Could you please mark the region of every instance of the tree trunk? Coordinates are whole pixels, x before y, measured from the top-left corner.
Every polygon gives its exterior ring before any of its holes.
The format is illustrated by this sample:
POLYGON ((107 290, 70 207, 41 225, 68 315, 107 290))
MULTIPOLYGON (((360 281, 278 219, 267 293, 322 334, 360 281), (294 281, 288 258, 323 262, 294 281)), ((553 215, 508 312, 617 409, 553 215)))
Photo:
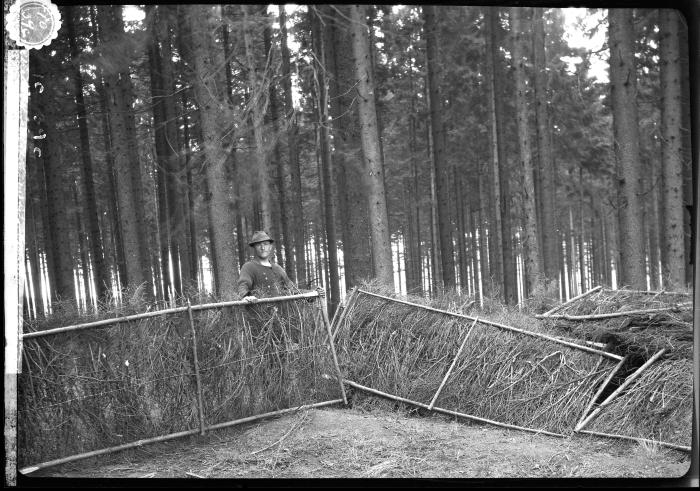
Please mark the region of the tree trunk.
MULTIPOLYGON (((128 91, 130 86, 128 65, 125 60, 115 67, 103 67, 105 96, 106 95, 112 155, 116 171, 117 192, 121 232, 125 256, 126 276, 123 283, 133 288, 143 286, 141 293, 145 299, 153 299, 153 284, 149 260, 148 235, 145 231, 140 168, 131 113, 132 94, 128 91)), ((99 6, 97 11, 101 37, 101 47, 117 46, 124 35, 121 6, 99 6)))
MULTIPOLYGON (((111 286, 117 286, 117 299, 120 299, 120 283, 126 283, 126 265, 120 224, 114 159, 112 149, 107 106, 107 95, 104 87, 102 70, 98 64, 96 68, 96 89, 99 99, 101 132, 103 137, 104 153, 107 177, 106 182, 106 193, 109 205, 107 211, 110 234, 112 241, 111 251, 113 258, 113 279, 111 286)), ((92 25, 92 42, 94 48, 100 45, 99 29, 95 6, 90 6, 90 21, 92 25)), ((104 248, 105 256, 108 248, 104 248)))
POLYGON ((683 214, 683 230, 685 257, 685 284, 690 285, 694 283, 695 277, 695 268, 690 265, 694 265, 695 252, 694 248, 697 240, 695 222, 693 215, 694 191, 696 187, 698 178, 698 165, 693 165, 691 133, 691 107, 689 66, 690 62, 688 34, 688 25, 682 21, 679 25, 680 68, 681 72, 680 78, 681 94, 681 154, 683 185, 683 203, 685 210, 683 214))
POLYGON ((504 73, 501 67, 500 54, 497 35, 499 27, 498 14, 498 7, 486 7, 487 39, 487 61, 493 68, 490 93, 493 118, 492 128, 494 167, 494 186, 498 188, 494 195, 499 195, 500 227, 500 239, 502 246, 503 294, 505 302, 512 305, 517 302, 516 277, 513 250, 511 215, 510 171, 506 156, 504 124, 505 118, 503 104, 504 91, 503 86, 504 73))
POLYGON ((263 127, 267 103, 266 73, 261 74, 257 66, 256 57, 253 41, 254 20, 252 17, 255 7, 248 5, 241 5, 243 16, 243 27, 249 87, 251 91, 249 103, 252 108, 252 121, 255 146, 256 168, 256 189, 254 190, 255 200, 259 205, 261 217, 260 227, 274 236, 277 232, 273 230, 272 211, 272 199, 270 185, 270 179, 263 127))
POLYGON ((339 5, 331 9, 322 7, 326 21, 329 25, 326 51, 327 69, 331 77, 329 81, 329 92, 334 144, 333 162, 337 180, 338 208, 342 234, 346 289, 348 290, 372 276, 372 262, 367 260, 367 250, 370 245, 369 217, 367 191, 365 186, 352 184, 364 182, 364 172, 361 139, 359 129, 358 114, 355 103, 356 93, 354 89, 355 76, 352 50, 347 47, 352 45, 351 31, 346 19, 350 17, 350 5, 339 5))
POLYGON ((683 203, 683 173, 681 123, 681 73, 679 35, 679 13, 671 9, 660 9, 660 24, 661 30, 660 49, 662 106, 662 138, 663 200, 663 240, 664 258, 663 271, 668 289, 683 287, 686 283, 685 274, 686 257, 684 248, 683 203))
POLYGON ((534 50, 536 113, 539 163, 539 167, 542 184, 540 190, 541 214, 540 233, 541 231, 543 267, 546 280, 556 282, 559 270, 558 259, 555 192, 555 170, 554 166, 547 89, 547 68, 545 48, 544 15, 544 9, 538 6, 534 11, 534 50))
POLYGON ((83 80, 78 60, 79 52, 77 44, 74 23, 74 7, 68 6, 66 10, 66 25, 70 46, 73 73, 72 75, 76 101, 81 148, 82 174, 83 195, 85 195, 84 210, 88 222, 90 250, 95 266, 95 280, 98 298, 103 300, 107 293, 110 282, 109 270, 105 261, 99 223, 99 211, 95 195, 95 189, 87 119, 83 94, 83 80))
POLYGON ((155 140, 157 213, 158 231, 158 239, 160 251, 160 261, 156 271, 162 271, 161 277, 165 288, 164 300, 170 300, 173 283, 170 273, 170 247, 171 235, 168 217, 169 213, 168 193, 166 175, 168 166, 167 161, 173 153, 165 134, 167 119, 164 113, 164 105, 163 101, 166 92, 163 88, 162 69, 164 61, 161 55, 157 26, 163 22, 162 16, 158 15, 155 6, 151 5, 146 7, 147 16, 150 20, 149 28, 151 36, 148 53, 150 73, 151 102, 153 117, 153 128, 155 140))
POLYGON ((639 141, 636 96, 636 71, 634 55, 634 31, 632 15, 632 9, 609 9, 609 33, 611 100, 613 115, 614 145, 617 164, 617 183, 619 234, 619 284, 638 289, 646 289, 642 214, 642 204, 640 199, 641 179, 639 168, 639 141))
POLYGON ((434 5, 424 5, 423 10, 425 26, 426 50, 427 82, 429 93, 430 115, 432 130, 432 158, 436 176, 436 186, 438 217, 438 227, 443 283, 445 288, 454 289, 456 286, 454 257, 450 218, 449 166, 446 160, 444 138, 444 124, 442 120, 442 98, 440 88, 440 72, 438 54, 439 47, 437 37, 436 9, 434 5))
POLYGON ((329 307, 329 315, 332 315, 339 301, 340 296, 337 251, 337 242, 335 222, 335 200, 333 194, 333 174, 328 127, 329 122, 328 111, 328 102, 327 81, 325 73, 326 60, 324 46, 325 39, 321 19, 315 9, 310 9, 311 17, 313 46, 317 63, 315 69, 318 82, 318 117, 321 166, 321 177, 323 182, 324 210, 326 242, 326 255, 330 286, 329 307))
POLYGON ((209 231, 217 292, 223 300, 236 297, 236 284, 237 278, 234 233, 235 224, 231 213, 232 201, 224 167, 227 157, 222 145, 224 130, 226 126, 219 108, 223 98, 219 91, 223 84, 216 79, 217 67, 223 66, 221 54, 209 35, 212 28, 212 17, 211 6, 187 6, 188 19, 190 23, 195 77, 194 89, 200 112, 204 153, 206 161, 206 180, 209 196, 208 211, 211 227, 209 231))
POLYGON ((285 113, 287 124, 288 168, 291 186, 290 191, 290 207, 289 211, 291 226, 290 235, 292 236, 293 252, 290 247, 288 273, 295 275, 295 280, 300 284, 306 284, 306 264, 304 256, 304 221, 302 203, 302 198, 298 142, 298 129, 292 97, 290 59, 290 55, 287 40, 286 18, 284 5, 279 5, 282 70, 282 83, 284 91, 285 113))
POLYGON ((380 283, 393 287, 393 275, 389 228, 382 159, 379 144, 379 139, 374 98, 374 85, 370 59, 370 51, 364 6, 352 5, 351 9, 352 23, 352 41, 357 82, 359 121, 364 160, 365 182, 367 187, 374 272, 380 283))
MULTIPOLYGON (((270 167, 275 170, 275 182, 279 198, 277 202, 279 213, 275 213, 275 228, 278 232, 278 239, 280 246, 278 250, 278 261, 282 267, 289 271, 289 275, 295 276, 291 234, 290 229, 290 215, 288 211, 288 202, 285 181, 285 168, 280 149, 280 138, 281 134, 279 120, 279 104, 276 84, 272 81, 268 85, 268 97, 269 103, 267 115, 268 121, 267 125, 271 130, 271 146, 272 158, 270 167), (284 257, 282 260, 282 252, 284 257)), ((275 58, 272 46, 272 20, 266 12, 264 16, 265 26, 263 30, 264 49, 267 59, 271 62, 275 58)))
POLYGON ((37 124, 45 137, 37 141, 44 174, 44 181, 46 188, 46 218, 43 222, 45 226, 48 275, 51 280, 51 300, 72 300, 77 298, 73 280, 73 261, 71 249, 71 239, 68 208, 69 210, 70 194, 66 192, 70 187, 67 170, 62 160, 60 139, 56 127, 58 119, 55 88, 58 82, 55 75, 58 70, 53 59, 44 54, 32 54, 32 72, 36 77, 36 82, 40 83, 43 91, 37 90, 37 85, 30 82, 32 106, 36 109, 38 120, 37 124))
POLYGON ((523 7, 514 7, 510 9, 512 28, 514 34, 513 49, 513 64, 515 75, 519 154, 521 165, 524 221, 523 240, 526 283, 529 295, 543 288, 543 276, 540 258, 540 249, 538 241, 536 208, 535 189, 530 138, 527 93, 527 75, 525 71, 525 59, 529 57, 522 19, 523 7))
POLYGON ((407 286, 408 293, 412 293, 422 295, 423 289, 422 272, 423 274, 421 246, 420 196, 418 166, 418 157, 416 119, 415 96, 413 81, 413 62, 409 71, 409 85, 411 97, 411 104, 409 124, 409 146, 411 170, 410 188, 410 230, 412 230, 411 239, 409 243, 409 251, 413 273, 414 280, 411 284, 407 286))
POLYGON ((182 162, 176 151, 181 148, 177 123, 175 79, 173 68, 172 40, 170 34, 170 27, 175 23, 174 14, 171 6, 161 6, 162 15, 157 27, 157 35, 160 43, 161 55, 162 107, 165 120, 165 139, 167 155, 165 160, 168 219, 170 238, 169 244, 173 271, 172 281, 177 295, 182 294, 183 285, 190 283, 189 250, 186 230, 188 226, 185 214, 186 206, 182 199, 185 193, 182 180, 183 170, 182 162))
POLYGON ((181 260, 183 272, 183 284, 185 281, 184 269, 188 269, 189 273, 187 277, 189 281, 186 285, 197 288, 198 284, 198 275, 199 255, 197 241, 197 232, 195 220, 195 205, 193 183, 192 178, 189 124, 187 112, 187 102, 186 91, 181 91, 182 106, 181 123, 183 129, 182 142, 182 156, 183 162, 182 166, 185 172, 186 184, 185 182, 186 199, 184 204, 187 226, 186 234, 187 247, 185 250, 188 254, 181 254, 181 260))

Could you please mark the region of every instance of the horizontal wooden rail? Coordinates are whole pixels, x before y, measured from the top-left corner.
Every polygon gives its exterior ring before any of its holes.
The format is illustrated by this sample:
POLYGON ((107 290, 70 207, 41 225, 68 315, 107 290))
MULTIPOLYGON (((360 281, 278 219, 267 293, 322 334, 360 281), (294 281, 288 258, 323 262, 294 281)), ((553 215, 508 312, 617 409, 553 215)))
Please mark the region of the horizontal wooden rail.
MULTIPOLYGON (((194 429, 146 439, 145 439, 107 448, 60 458, 20 469, 19 472, 23 474, 29 474, 38 470, 87 458, 108 454, 149 444, 161 442, 198 434, 202 429, 194 429)), ((342 403, 343 399, 336 399, 312 404, 303 405, 291 408, 265 413, 205 427, 205 431, 215 430, 224 428, 249 422, 307 409, 322 407, 342 403)))
POLYGON ((588 320, 604 319, 634 315, 639 315, 662 312, 685 309, 684 308, 690 309, 692 305, 691 303, 682 303, 667 307, 660 308, 623 311, 599 314, 579 315, 558 314, 554 314, 544 317, 550 319, 579 320, 583 321, 588 320))
POLYGON ((639 442, 641 442, 658 445, 678 450, 689 452, 692 450, 690 446, 685 446, 657 440, 645 439, 646 438, 628 436, 626 435, 612 434, 587 430, 578 430, 576 433, 588 434, 597 436, 620 439, 624 439, 639 442))
POLYGON ((372 296, 395 302, 404 304, 448 315, 467 319, 471 321, 478 320, 479 323, 490 325, 506 330, 544 339, 573 348, 603 356, 620 361, 622 357, 614 354, 588 347, 565 341, 558 338, 535 332, 525 330, 509 326, 495 322, 469 316, 410 302, 369 292, 362 290, 357 291, 372 296))
MULTIPOLYGON (((108 325, 164 315, 188 311, 188 306, 175 308, 137 314, 121 317, 111 318, 93 322, 67 326, 41 331, 30 332, 21 334, 21 339, 27 339, 90 328, 101 327, 108 325)), ((241 300, 212 303, 195 305, 191 306, 191 311, 196 311, 217 308, 236 306, 243 306, 267 303, 273 303, 293 300, 314 298, 318 297, 318 292, 314 291, 295 295, 265 298, 261 298, 253 303, 241 300)))

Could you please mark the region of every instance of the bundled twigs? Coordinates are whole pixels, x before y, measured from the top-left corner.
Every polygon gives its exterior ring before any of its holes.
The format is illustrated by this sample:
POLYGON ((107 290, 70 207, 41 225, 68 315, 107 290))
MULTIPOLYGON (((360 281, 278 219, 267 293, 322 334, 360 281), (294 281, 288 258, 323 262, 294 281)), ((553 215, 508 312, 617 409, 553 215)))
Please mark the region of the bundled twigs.
POLYGON ((601 290, 603 286, 598 286, 594 288, 575 297, 574 297, 542 314, 536 315, 537 318, 542 318, 550 316, 555 312, 560 310, 573 303, 581 299, 591 295, 601 290))
POLYGON ((660 444, 667 444, 688 447, 692 441, 691 436, 693 404, 693 362, 682 359, 659 359, 641 373, 593 418, 586 423, 585 430, 602 434, 615 435, 619 438, 651 440, 660 444))
POLYGON ((631 375, 609 396, 592 412, 582 421, 576 426, 575 431, 580 431, 608 405, 638 377, 650 366, 663 355, 665 350, 660 350, 631 375))
POLYGON ((600 385, 598 390, 590 400, 589 404, 586 407, 582 413, 581 418, 577 424, 577 428, 581 423, 585 419, 595 403, 599 398, 610 382, 613 378, 620 370, 626 362, 626 359, 623 359, 611 370, 608 376, 600 385))
POLYGON ((588 320, 607 319, 617 317, 648 314, 670 311, 675 311, 686 308, 686 309, 690 309, 693 305, 688 303, 689 304, 677 304, 672 306, 661 308, 634 310, 624 311, 601 314, 579 315, 557 314, 545 316, 552 319, 581 320, 588 320))
POLYGON ((330 327, 327 316, 315 323, 319 310, 306 300, 318 297, 316 292, 288 297, 262 299, 256 304, 226 302, 185 307, 170 315, 129 316, 130 321, 107 319, 99 324, 75 325, 74 329, 43 331, 57 336, 34 336, 25 340, 24 365, 18 396, 18 458, 20 465, 77 455, 99 455, 102 448, 132 448, 131 442, 152 442, 164 435, 186 435, 196 427, 201 434, 223 422, 239 421, 285 407, 298 407, 321 400, 346 400, 336 357, 330 338, 330 327))
POLYGON ((438 407, 431 407, 425 404, 388 393, 359 384, 356 382, 345 379, 344 383, 360 390, 389 399, 408 404, 425 409, 445 414, 459 417, 475 421, 505 428, 518 430, 558 437, 566 437, 566 435, 509 424, 504 423, 454 411, 438 407))
POLYGON ((367 387, 423 404, 428 409, 440 407, 445 410, 523 428, 560 434, 571 432, 602 382, 610 379, 609 373, 622 357, 495 322, 448 312, 428 306, 375 294, 367 294, 361 289, 352 309, 348 309, 342 324, 338 327, 338 348, 345 377, 367 387))
POLYGON ((536 332, 528 331, 499 323, 483 319, 479 320, 477 318, 444 310, 433 308, 428 306, 373 293, 362 290, 358 290, 358 292, 386 300, 419 308, 430 311, 471 320, 478 320, 478 322, 511 331, 516 332, 530 336, 537 337, 577 349, 619 360, 623 358, 616 355, 585 346, 565 341, 561 339, 536 332))
POLYGON ((450 376, 456 364, 473 329, 477 322, 477 320, 475 319, 464 338, 464 339, 461 345, 441 383, 430 403, 428 409, 432 410, 439 395, 450 376))

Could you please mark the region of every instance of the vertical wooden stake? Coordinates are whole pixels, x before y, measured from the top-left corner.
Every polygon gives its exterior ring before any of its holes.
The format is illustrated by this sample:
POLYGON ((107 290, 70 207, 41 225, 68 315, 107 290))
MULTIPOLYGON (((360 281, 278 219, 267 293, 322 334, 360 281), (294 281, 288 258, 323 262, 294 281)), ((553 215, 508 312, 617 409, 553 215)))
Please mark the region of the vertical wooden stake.
POLYGON ((428 407, 429 410, 433 410, 435 403, 454 368, 455 365, 462 352, 471 333, 473 328, 476 324, 478 320, 477 317, 471 325, 463 341, 460 346, 456 355, 453 360, 440 385, 432 399, 428 407))
POLYGON ((194 362, 197 391, 200 425, 200 434, 205 435, 205 430, 204 413, 202 396, 201 381, 198 361, 197 340, 190 301, 188 298, 187 302, 189 322, 191 327, 193 348, 194 362))
POLYGON ((318 306, 321 311, 322 318, 326 328, 328 340, 330 346, 338 380, 341 391, 344 404, 348 405, 346 393, 344 387, 343 380, 338 361, 332 334, 331 332, 331 328, 325 304, 325 296, 323 300, 318 302, 318 306))

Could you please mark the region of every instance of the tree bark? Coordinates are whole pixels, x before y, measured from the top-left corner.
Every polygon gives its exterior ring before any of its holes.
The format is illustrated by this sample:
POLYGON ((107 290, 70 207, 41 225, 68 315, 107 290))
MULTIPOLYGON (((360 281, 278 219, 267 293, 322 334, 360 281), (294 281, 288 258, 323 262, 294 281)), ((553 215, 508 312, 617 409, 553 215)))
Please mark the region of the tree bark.
POLYGON ((557 236, 558 232, 556 224, 555 183, 554 179, 555 171, 553 156, 547 89, 547 68, 545 46, 544 15, 544 9, 538 6, 534 11, 534 50, 536 113, 539 166, 542 185, 540 189, 541 217, 540 228, 542 244, 542 252, 544 275, 546 280, 556 284, 559 269, 558 260, 557 236))
POLYGON ((374 98, 374 84, 370 58, 370 51, 364 6, 352 5, 351 9, 352 27, 352 44, 355 61, 355 69, 357 81, 358 106, 366 185, 368 192, 368 202, 374 271, 379 282, 393 288, 393 274, 388 217, 382 158, 379 145, 379 139, 374 98))
POLYGON ((634 55, 634 31, 632 15, 632 9, 609 9, 609 33, 611 100, 613 116, 614 143, 617 166, 617 198, 619 229, 619 284, 638 289, 646 289, 646 279, 642 216, 642 204, 640 199, 641 179, 639 168, 639 142, 636 97, 636 71, 634 55))
POLYGON ((227 183, 225 165, 227 157, 222 145, 223 131, 226 127, 219 109, 223 98, 219 91, 223 84, 217 79, 218 67, 224 66, 219 47, 214 45, 210 36, 212 16, 211 7, 207 6, 194 5, 186 7, 191 32, 195 79, 194 89, 200 112, 205 163, 206 179, 209 195, 208 211, 211 227, 209 231, 217 293, 224 299, 234 298, 236 294, 236 284, 237 278, 234 233, 235 225, 231 211, 232 204, 231 191, 227 183))
POLYGON ((493 68, 490 93, 493 118, 492 128, 494 167, 494 176, 495 196, 498 195, 498 199, 500 215, 500 239, 502 246, 503 298, 507 304, 515 304, 517 300, 516 277, 513 248, 511 213, 510 171, 506 156, 504 124, 505 118, 503 104, 504 91, 503 86, 504 75, 501 66, 498 41, 498 9, 494 7, 486 7, 487 39, 487 60, 493 68))
POLYGON ((450 217, 449 166, 445 157, 444 128, 444 123, 442 119, 442 98, 440 90, 440 72, 438 54, 439 49, 437 35, 436 9, 434 5, 424 5, 423 10, 425 26, 427 79, 430 105, 430 114, 432 129, 432 158, 436 176, 436 187, 438 215, 438 227, 443 284, 445 288, 452 289, 456 288, 454 256, 450 217))
POLYGON ((165 287, 165 293, 164 300, 170 300, 174 285, 170 273, 170 248, 171 234, 169 220, 169 205, 166 175, 168 166, 167 161, 173 153, 166 138, 165 131, 167 119, 164 113, 164 105, 163 101, 166 92, 163 88, 162 71, 163 60, 160 49, 157 27, 163 20, 156 10, 156 6, 150 5, 145 8, 149 21, 149 29, 151 37, 148 52, 150 75, 151 102, 153 117, 153 129, 155 141, 156 184, 157 206, 158 238, 160 254, 159 268, 162 272, 161 277, 165 287))
POLYGON ((110 275, 105 259, 99 223, 99 211, 95 194, 95 188, 87 119, 83 89, 84 84, 78 60, 79 54, 77 43, 74 23, 75 7, 69 6, 66 9, 66 26, 68 33, 72 63, 74 88, 81 146, 81 164, 83 192, 85 197, 84 206, 84 212, 88 222, 89 243, 90 253, 95 265, 95 280, 98 298, 105 299, 110 283, 110 275))
POLYGON ((337 252, 337 242, 335 220, 335 200, 333 190, 333 171, 328 128, 329 124, 327 80, 325 73, 326 61, 324 46, 325 38, 320 16, 315 9, 310 9, 311 16, 313 47, 317 64, 315 68, 318 82, 318 118, 321 167, 321 178, 323 183, 325 231, 326 239, 326 248, 325 246, 330 287, 329 304, 329 315, 332 316, 339 301, 340 294, 339 289, 339 276, 337 252))
POLYGON ((663 188, 663 241, 664 259, 663 270, 668 290, 685 286, 685 268, 686 260, 684 247, 683 204, 683 171, 681 125, 681 74, 678 12, 671 9, 660 9, 660 26, 661 30, 660 45, 662 108, 662 135, 661 146, 662 150, 663 188))
POLYGON ((512 7, 510 11, 512 28, 514 36, 513 47, 513 64, 515 75, 519 155, 521 166, 524 221, 523 240, 526 283, 529 295, 543 288, 543 276, 540 257, 540 249, 538 241, 535 188, 532 158, 532 152, 529 131, 529 114, 527 96, 527 75, 525 71, 525 58, 529 58, 522 19, 523 7, 512 7))
MULTIPOLYGON (((140 165, 135 138, 132 110, 132 95, 129 90, 130 86, 128 61, 122 56, 105 56, 104 59, 114 58, 118 62, 115 66, 103 67, 104 87, 107 103, 111 148, 116 172, 117 192, 121 232, 125 256, 126 276, 123 284, 133 288, 143 286, 141 293, 145 299, 153 299, 153 284, 150 266, 150 259, 147 239, 148 235, 145 231, 140 165)), ((124 34, 121 6, 99 6, 97 10, 101 39, 101 48, 115 50, 124 34)))
POLYGON ((254 199, 259 204, 260 216, 260 227, 274 236, 276 232, 273 228, 272 209, 272 201, 268 160, 263 130, 264 116, 268 102, 267 97, 267 86, 266 73, 259 73, 253 41, 254 17, 253 19, 254 7, 249 5, 241 5, 243 16, 243 33, 248 73, 248 81, 251 92, 249 102, 252 108, 252 122, 255 145, 256 167, 256 188, 254 192, 254 199))
POLYGON ((293 104, 291 82, 290 54, 287 42, 287 35, 286 18, 284 5, 279 5, 282 70, 282 84, 284 92, 284 104, 287 123, 288 169, 290 177, 290 216, 293 253, 290 248, 288 272, 295 275, 295 281, 299 284, 307 283, 306 263, 304 255, 304 220, 303 213, 298 141, 298 128, 295 110, 293 104))
POLYGON ((337 180, 338 208, 342 234, 346 290, 351 289, 372 276, 372 262, 367 260, 367 249, 371 242, 370 238, 367 190, 364 186, 351 184, 363 182, 364 174, 362 148, 354 86, 355 81, 353 52, 347 47, 352 45, 351 31, 346 19, 350 17, 350 5, 338 5, 330 9, 325 8, 326 20, 329 24, 327 46, 326 67, 330 75, 329 90, 334 145, 333 160, 337 180))

